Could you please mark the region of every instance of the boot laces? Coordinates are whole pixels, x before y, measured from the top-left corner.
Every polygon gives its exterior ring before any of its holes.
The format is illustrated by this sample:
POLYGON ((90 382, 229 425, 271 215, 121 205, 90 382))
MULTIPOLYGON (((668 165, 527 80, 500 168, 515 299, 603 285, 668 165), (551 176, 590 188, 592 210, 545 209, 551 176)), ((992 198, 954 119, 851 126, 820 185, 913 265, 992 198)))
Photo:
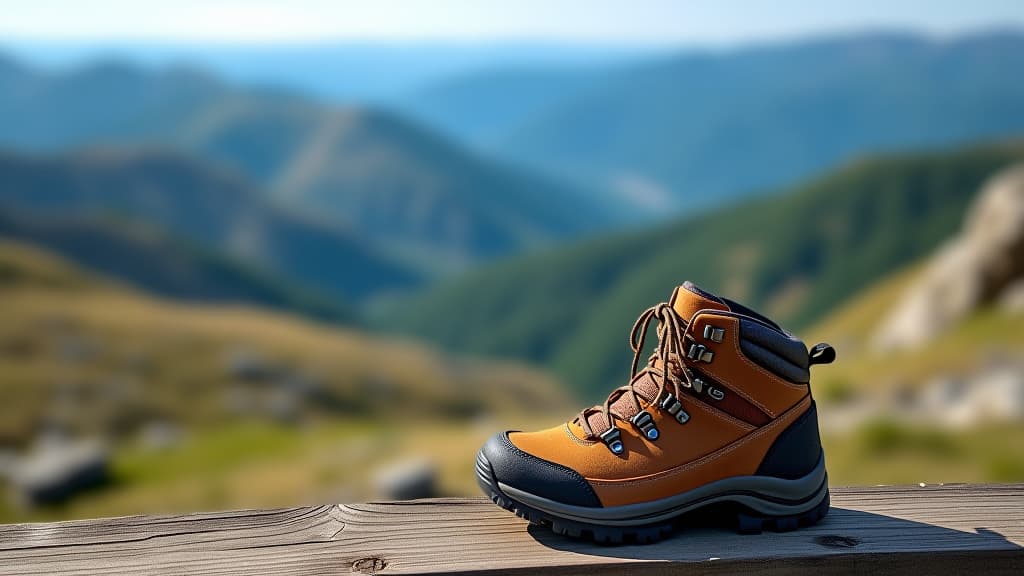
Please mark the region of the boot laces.
POLYGON ((686 364, 686 356, 683 352, 686 322, 681 319, 670 304, 663 302, 645 310, 634 323, 629 340, 634 355, 632 360, 629 383, 613 390, 602 404, 585 409, 575 418, 589 439, 598 437, 588 421, 590 416, 599 413, 605 418, 608 429, 614 426, 613 418, 625 419, 611 410, 612 404, 625 394, 636 412, 642 410, 641 398, 635 389, 635 385, 643 375, 650 374, 658 384, 658 389, 651 401, 656 402, 668 389, 679 399, 682 395, 682 389, 692 387, 695 376, 686 364), (650 325, 654 320, 658 321, 657 333, 658 345, 643 369, 638 371, 642 354, 650 325))

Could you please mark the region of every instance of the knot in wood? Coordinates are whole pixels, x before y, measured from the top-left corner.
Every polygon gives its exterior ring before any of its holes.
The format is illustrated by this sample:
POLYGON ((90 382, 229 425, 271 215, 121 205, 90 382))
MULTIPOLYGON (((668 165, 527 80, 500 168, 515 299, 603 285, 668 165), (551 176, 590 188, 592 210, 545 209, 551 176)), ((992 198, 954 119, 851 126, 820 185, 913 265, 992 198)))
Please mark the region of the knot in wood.
POLYGON ((375 574, 385 569, 387 564, 382 558, 370 557, 357 560, 352 564, 352 572, 366 574, 375 574))

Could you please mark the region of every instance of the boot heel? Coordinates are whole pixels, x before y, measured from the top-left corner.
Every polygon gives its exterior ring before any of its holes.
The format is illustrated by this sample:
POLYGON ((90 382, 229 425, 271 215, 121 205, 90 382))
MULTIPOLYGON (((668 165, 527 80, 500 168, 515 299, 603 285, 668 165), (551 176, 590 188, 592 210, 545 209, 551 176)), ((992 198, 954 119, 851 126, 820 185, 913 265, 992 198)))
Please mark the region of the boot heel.
POLYGON ((741 534, 759 534, 765 530, 777 532, 787 532, 803 527, 814 525, 827 515, 830 507, 830 498, 827 490, 825 496, 817 506, 801 514, 781 516, 767 516, 748 510, 741 511, 737 513, 736 531, 741 534))

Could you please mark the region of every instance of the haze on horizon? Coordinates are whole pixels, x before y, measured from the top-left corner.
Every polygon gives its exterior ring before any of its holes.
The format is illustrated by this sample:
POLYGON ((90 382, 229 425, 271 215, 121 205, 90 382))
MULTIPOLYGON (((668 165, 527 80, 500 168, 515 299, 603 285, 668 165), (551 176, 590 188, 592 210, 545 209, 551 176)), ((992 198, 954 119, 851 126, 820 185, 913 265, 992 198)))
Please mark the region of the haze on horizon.
POLYGON ((38 42, 101 43, 226 43, 230 44, 347 42, 404 43, 429 41, 476 42, 534 41, 591 44, 722 46, 883 28, 914 31, 937 36, 954 35, 987 28, 1015 28, 1024 26, 1024 4, 1011 0, 979 0, 972 2, 905 0, 868 0, 824 7, 820 3, 804 0, 781 0, 774 2, 640 0, 628 3, 605 0, 519 0, 515 1, 421 0, 364 2, 313 0, 276 1, 272 0, 181 0, 172 3, 123 0, 100 0, 88 3, 42 0, 28 4, 14 0, 0 0, 0 36, 8 43, 38 42))

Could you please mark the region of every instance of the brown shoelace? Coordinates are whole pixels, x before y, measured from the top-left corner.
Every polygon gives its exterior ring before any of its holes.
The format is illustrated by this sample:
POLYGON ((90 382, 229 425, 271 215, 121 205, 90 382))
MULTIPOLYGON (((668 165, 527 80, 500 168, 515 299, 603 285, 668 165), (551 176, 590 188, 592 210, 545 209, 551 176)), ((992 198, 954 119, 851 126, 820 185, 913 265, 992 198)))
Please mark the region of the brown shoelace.
POLYGON ((648 373, 659 382, 659 388, 650 402, 655 403, 666 390, 671 388, 676 398, 682 397, 681 388, 692 387, 694 376, 685 363, 685 354, 683 350, 686 324, 676 313, 669 303, 661 303, 644 311, 635 322, 630 334, 630 345, 634 355, 631 367, 629 384, 617 388, 611 392, 603 404, 594 406, 581 411, 577 418, 588 438, 597 438, 598 434, 593 430, 589 422, 589 416, 598 413, 603 415, 609 428, 614 427, 613 416, 625 420, 623 416, 612 411, 612 404, 624 395, 628 397, 635 411, 642 411, 641 399, 634 387, 638 377, 648 373), (657 332, 659 342, 657 348, 648 360, 647 366, 638 373, 640 359, 650 324, 656 318, 659 322, 657 332))

